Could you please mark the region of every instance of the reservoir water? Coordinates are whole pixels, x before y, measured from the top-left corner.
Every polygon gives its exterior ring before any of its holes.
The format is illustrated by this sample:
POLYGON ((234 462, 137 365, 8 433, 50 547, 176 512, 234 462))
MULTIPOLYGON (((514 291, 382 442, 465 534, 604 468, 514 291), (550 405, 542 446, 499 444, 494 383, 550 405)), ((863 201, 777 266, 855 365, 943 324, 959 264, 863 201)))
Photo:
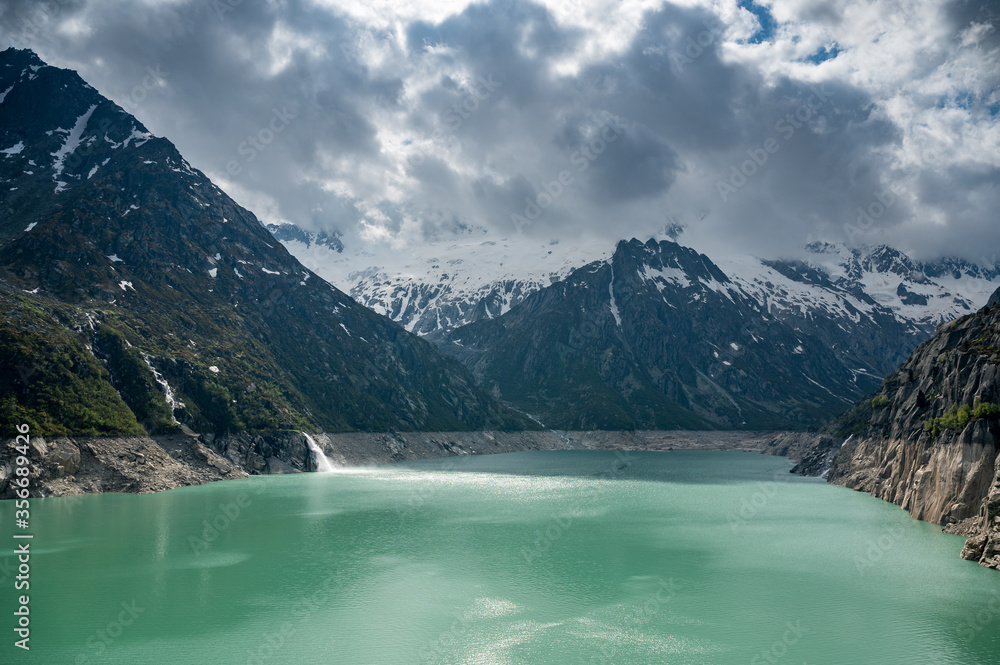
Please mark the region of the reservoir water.
MULTIPOLYGON (((376 665, 431 663, 491 665, 523 664, 631 664, 994 665, 1000 661, 1000 575, 958 558, 963 541, 872 497, 788 474, 788 460, 748 453, 693 451, 650 453, 567 451, 452 458, 333 473, 258 477, 141 496, 103 495, 32 501, 31 652, 13 648, 12 545, 5 546, 1 663, 376 665)), ((11 506, 3 505, 3 541, 12 544, 11 506)))

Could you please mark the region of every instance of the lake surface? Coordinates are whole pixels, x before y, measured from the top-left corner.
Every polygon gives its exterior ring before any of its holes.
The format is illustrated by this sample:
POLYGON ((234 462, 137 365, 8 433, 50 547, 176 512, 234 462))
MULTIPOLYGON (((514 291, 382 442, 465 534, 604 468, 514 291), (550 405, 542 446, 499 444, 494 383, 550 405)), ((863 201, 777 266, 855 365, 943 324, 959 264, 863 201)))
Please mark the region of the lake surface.
MULTIPOLYGON (((1 663, 212 664, 588 664, 932 664, 988 665, 1000 662, 1000 575, 958 558, 963 541, 872 497, 789 474, 785 458, 730 452, 631 453, 564 451, 453 458, 327 474, 250 478, 144 496, 106 495, 33 501, 32 630, 30 654, 13 647, 12 577, 4 581, 1 663)), ((3 538, 11 544, 12 504, 3 502, 3 538)))

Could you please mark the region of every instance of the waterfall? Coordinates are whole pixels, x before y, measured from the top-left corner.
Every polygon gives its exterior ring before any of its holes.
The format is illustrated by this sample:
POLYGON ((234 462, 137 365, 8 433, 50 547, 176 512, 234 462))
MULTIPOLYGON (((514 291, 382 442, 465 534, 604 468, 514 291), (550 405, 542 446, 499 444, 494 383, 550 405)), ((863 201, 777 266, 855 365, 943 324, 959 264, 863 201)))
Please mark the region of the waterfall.
MULTIPOLYGON (((171 387, 159 371, 154 366, 152 362, 152 357, 147 354, 140 353, 153 376, 155 381, 160 386, 171 413, 171 419, 174 424, 180 424, 174 415, 176 409, 185 408, 185 404, 176 398, 171 387)), ((125 343, 132 347, 127 341, 125 343)))
POLYGON ((322 449, 314 440, 310 435, 303 432, 308 444, 312 461, 316 472, 321 473, 330 473, 336 470, 324 453, 322 449))
MULTIPOLYGON (((827 454, 824 470, 819 477, 823 479, 827 479, 832 467, 833 460, 836 455, 836 451, 831 449, 827 454)), ((853 433, 841 444, 840 448, 842 448, 853 439, 853 433)))

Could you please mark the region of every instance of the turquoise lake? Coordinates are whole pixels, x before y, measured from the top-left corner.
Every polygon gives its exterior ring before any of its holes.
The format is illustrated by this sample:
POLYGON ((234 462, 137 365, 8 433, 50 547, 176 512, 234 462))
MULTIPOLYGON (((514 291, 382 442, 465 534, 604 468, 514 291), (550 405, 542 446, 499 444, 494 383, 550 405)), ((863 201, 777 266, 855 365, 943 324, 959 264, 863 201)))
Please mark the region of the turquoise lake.
POLYGON ((4 571, 2 663, 231 664, 615 664, 994 665, 1000 661, 1000 575, 957 557, 964 541, 869 496, 790 474, 787 459, 747 453, 695 451, 652 453, 564 451, 449 458, 321 474, 257 477, 147 495, 102 495, 32 501, 31 652, 13 648, 12 504, 3 508, 4 571))

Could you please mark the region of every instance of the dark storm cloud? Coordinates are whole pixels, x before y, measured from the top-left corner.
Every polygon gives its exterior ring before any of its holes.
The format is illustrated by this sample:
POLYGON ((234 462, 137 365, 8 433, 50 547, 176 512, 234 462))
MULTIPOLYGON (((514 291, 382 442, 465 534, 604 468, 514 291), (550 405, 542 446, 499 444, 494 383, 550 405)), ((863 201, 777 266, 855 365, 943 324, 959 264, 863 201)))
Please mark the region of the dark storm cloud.
MULTIPOLYGON (((368 111, 371 104, 393 104, 402 83, 397 79, 370 76, 347 47, 358 41, 357 31, 348 19, 295 2, 282 3, 280 9, 270 4, 244 2, 220 14, 210 2, 194 2, 152 7, 134 3, 95 4, 60 7, 43 22, 30 45, 55 64, 77 68, 86 79, 117 100, 130 101, 130 90, 146 76, 147 66, 163 72, 164 88, 150 91, 139 104, 122 104, 155 132, 171 138, 194 165, 211 173, 229 175, 239 187, 269 195, 279 202, 281 214, 303 224, 351 224, 359 214, 352 207, 297 177, 300 173, 322 168, 323 155, 366 158, 379 153, 368 111), (278 26, 299 38, 307 37, 326 52, 317 58, 290 45, 287 64, 275 75, 269 71, 275 59, 275 33, 278 26), (65 39, 56 31, 57 26, 73 19, 86 21, 87 35, 77 39, 65 39), (267 134, 277 114, 280 133, 267 134)), ((37 13, 34 3, 8 3, 5 12, 16 28, 37 13)), ((3 35, 10 41, 20 36, 20 31, 3 35)))
POLYGON ((985 24, 993 26, 993 30, 985 35, 986 42, 995 47, 1000 45, 1000 5, 994 0, 953 0, 948 6, 948 16, 952 23, 956 34, 974 24, 985 24))
MULTIPOLYGON (((439 238, 454 230, 482 224, 498 232, 557 237, 587 228, 615 238, 650 235, 668 219, 688 219, 711 236, 759 253, 790 253, 815 237, 852 242, 903 241, 925 254, 937 248, 963 253, 949 230, 1000 242, 990 211, 997 209, 996 168, 980 160, 901 166, 896 157, 911 130, 884 112, 883 102, 896 91, 849 82, 849 76, 790 74, 733 47, 763 40, 760 32, 734 37, 712 10, 665 5, 646 13, 628 43, 599 57, 579 58, 595 34, 559 22, 551 10, 527 0, 501 0, 468 6, 438 22, 383 16, 371 23, 304 0, 276 2, 50 2, 40 14, 37 3, 10 0, 0 7, 0 40, 34 48, 52 64, 73 68, 157 133, 172 139, 184 155, 262 217, 288 219, 307 229, 392 235, 416 224, 419 238, 439 238), (889 185, 912 187, 859 235, 849 229, 889 185), (925 205, 948 211, 947 221, 914 238, 912 230, 925 205), (133 94, 150 70, 162 73, 155 87, 133 94)), ((922 59, 920 76, 951 64, 969 25, 997 21, 992 3, 954 1, 947 7, 951 44, 922 59)), ((921 94, 919 86, 913 96, 923 105, 966 110, 987 122, 997 92, 921 94)), ((839 3, 804 3, 798 19, 846 35, 857 29, 839 3)), ((981 50, 995 46, 1000 30, 979 31, 981 50)), ((764 36, 795 43, 772 25, 764 36)), ((832 63, 856 55, 846 43, 832 63)), ((881 33, 891 38, 900 25, 889 24, 881 33)), ((881 67, 873 58, 852 67, 881 67)))

